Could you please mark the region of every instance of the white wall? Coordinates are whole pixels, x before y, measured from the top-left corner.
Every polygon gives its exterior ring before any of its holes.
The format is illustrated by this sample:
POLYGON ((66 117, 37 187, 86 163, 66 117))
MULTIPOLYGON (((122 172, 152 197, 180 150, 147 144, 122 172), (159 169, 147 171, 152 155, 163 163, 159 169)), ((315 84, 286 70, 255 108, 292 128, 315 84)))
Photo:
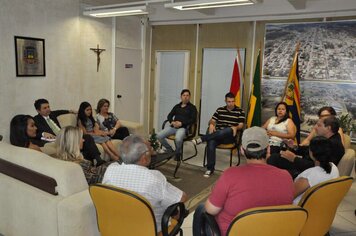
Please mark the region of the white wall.
POLYGON ((50 102, 52 109, 66 108, 71 109, 78 109, 80 102, 84 100, 91 102, 94 107, 98 98, 105 97, 110 94, 111 84, 111 19, 99 20, 85 17, 81 18, 79 0, 2 0, 0 10, 0 109, 1 113, 0 126, 0 132, 7 141, 9 134, 9 124, 12 117, 17 114, 36 114, 33 105, 34 100, 42 97, 47 98, 50 102), (16 77, 14 39, 14 35, 41 38, 45 39, 46 77, 16 77), (98 44, 107 50, 101 54, 101 63, 99 73, 96 72, 96 55, 88 49, 98 44))

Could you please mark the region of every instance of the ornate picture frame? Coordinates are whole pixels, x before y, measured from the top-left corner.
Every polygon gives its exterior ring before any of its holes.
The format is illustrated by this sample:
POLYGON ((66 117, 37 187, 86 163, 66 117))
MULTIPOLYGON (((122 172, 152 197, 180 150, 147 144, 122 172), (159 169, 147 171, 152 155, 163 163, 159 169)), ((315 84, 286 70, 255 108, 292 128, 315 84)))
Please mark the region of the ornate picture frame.
POLYGON ((16 77, 44 76, 46 75, 45 60, 45 39, 26 37, 18 36, 14 36, 15 46, 16 70, 16 77))

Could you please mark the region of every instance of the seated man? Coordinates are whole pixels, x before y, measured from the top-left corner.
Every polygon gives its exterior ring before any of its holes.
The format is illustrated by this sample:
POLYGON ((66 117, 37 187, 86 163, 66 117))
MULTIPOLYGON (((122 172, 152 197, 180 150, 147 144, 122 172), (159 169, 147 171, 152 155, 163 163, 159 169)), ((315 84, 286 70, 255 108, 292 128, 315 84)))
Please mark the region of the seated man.
MULTIPOLYGON (((274 154, 268 159, 267 163, 277 167, 288 170, 294 179, 298 174, 309 168, 314 167, 314 162, 309 156, 309 147, 305 146, 300 146, 292 152, 291 150, 281 151, 280 154, 274 154)), ((339 122, 335 116, 329 116, 325 118, 320 118, 315 126, 315 131, 318 136, 322 136, 329 139, 331 144, 331 161, 337 166, 345 152, 345 150, 341 140, 340 134, 338 133, 339 127, 339 122)))
MULTIPOLYGON (((35 123, 37 127, 36 144, 40 146, 44 146, 44 144, 51 140, 55 139, 61 128, 57 118, 60 115, 69 113, 73 113, 73 111, 63 110, 51 111, 49 103, 46 99, 37 99, 34 104, 35 108, 38 113, 34 118, 35 123)), ((96 165, 98 166, 106 162, 100 158, 100 153, 91 135, 83 135, 84 142, 83 145, 83 150, 82 150, 84 158, 93 162, 94 158, 97 161, 96 165)))
POLYGON ((166 137, 175 134, 176 154, 176 160, 181 160, 181 151, 183 143, 183 140, 186 136, 187 132, 187 128, 195 123, 197 119, 197 110, 195 106, 190 103, 190 91, 187 89, 183 89, 181 92, 181 102, 173 107, 173 108, 167 117, 169 124, 162 130, 157 134, 157 138, 163 146, 168 152, 173 152, 172 147, 167 143, 166 137))
POLYGON ((201 137, 192 141, 194 142, 192 143, 199 144, 203 142, 207 142, 207 170, 204 175, 204 177, 210 177, 213 173, 215 169, 216 153, 216 145, 222 144, 233 143, 237 134, 237 131, 242 130, 245 120, 245 114, 243 110, 235 105, 235 98, 234 94, 229 92, 225 96, 225 100, 226 106, 220 107, 218 108, 209 122, 208 134, 201 137))
POLYGON ((202 213, 205 211, 214 216, 221 231, 221 235, 225 235, 230 224, 236 215, 242 211, 251 208, 256 207, 291 204, 293 200, 294 190, 292 179, 288 172, 266 164, 266 160, 269 154, 269 138, 265 129, 258 127, 252 127, 244 131, 242 138, 242 149, 247 159, 247 164, 242 166, 237 166, 231 167, 223 172, 222 176, 217 181, 205 205, 201 205, 196 209, 193 220, 193 235, 196 236, 200 235, 202 213))
POLYGON ((115 186, 133 191, 145 197, 150 203, 154 211, 158 232, 161 231, 161 219, 168 206, 178 202, 185 202, 187 198, 185 193, 169 183, 167 181, 164 175, 160 172, 156 170, 151 170, 147 168, 149 166, 151 159, 151 149, 142 137, 132 135, 125 138, 119 149, 120 156, 124 162, 121 165, 116 162, 110 165, 106 171, 102 183, 115 186))

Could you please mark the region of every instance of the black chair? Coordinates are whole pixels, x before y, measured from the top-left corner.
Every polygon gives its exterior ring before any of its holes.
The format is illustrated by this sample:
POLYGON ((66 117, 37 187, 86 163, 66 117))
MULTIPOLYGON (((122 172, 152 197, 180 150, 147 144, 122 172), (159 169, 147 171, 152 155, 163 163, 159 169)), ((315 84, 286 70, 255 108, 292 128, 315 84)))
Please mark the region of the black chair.
MULTIPOLYGON (((239 130, 235 137, 234 142, 232 143, 225 144, 221 144, 216 146, 216 149, 223 149, 230 150, 230 168, 232 165, 232 159, 234 151, 236 150, 237 154, 237 161, 238 161, 236 165, 237 167, 240 163, 240 151, 241 141, 243 130, 239 130)), ((207 151, 207 147, 206 145, 204 153, 203 166, 206 167, 207 151)))
MULTIPOLYGON (((185 161, 197 156, 197 148, 195 144, 191 142, 189 143, 193 144, 194 150, 195 150, 194 154, 188 157, 184 158, 183 157, 184 153, 184 149, 183 149, 185 141, 192 141, 196 135, 197 129, 197 123, 195 123, 187 127, 187 132, 186 136, 183 140, 182 150, 182 154, 180 158, 181 160, 179 161, 185 161)), ((175 135, 171 135, 167 137, 167 139, 175 141, 175 135)), ((165 120, 162 125, 162 129, 164 129, 167 122, 170 122, 167 120, 165 120)), ((175 144, 176 146, 176 143, 175 144)))

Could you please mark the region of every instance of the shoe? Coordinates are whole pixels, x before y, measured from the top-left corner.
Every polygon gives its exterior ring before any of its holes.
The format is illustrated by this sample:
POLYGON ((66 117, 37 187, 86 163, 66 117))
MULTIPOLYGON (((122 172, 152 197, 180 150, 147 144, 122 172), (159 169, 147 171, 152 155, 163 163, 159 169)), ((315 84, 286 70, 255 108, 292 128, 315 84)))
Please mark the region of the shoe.
POLYGON ((213 173, 213 171, 209 170, 207 170, 204 175, 205 178, 209 178, 213 173))
POLYGON ((192 140, 193 144, 198 145, 202 143, 202 139, 200 138, 196 138, 198 139, 194 139, 192 140))

